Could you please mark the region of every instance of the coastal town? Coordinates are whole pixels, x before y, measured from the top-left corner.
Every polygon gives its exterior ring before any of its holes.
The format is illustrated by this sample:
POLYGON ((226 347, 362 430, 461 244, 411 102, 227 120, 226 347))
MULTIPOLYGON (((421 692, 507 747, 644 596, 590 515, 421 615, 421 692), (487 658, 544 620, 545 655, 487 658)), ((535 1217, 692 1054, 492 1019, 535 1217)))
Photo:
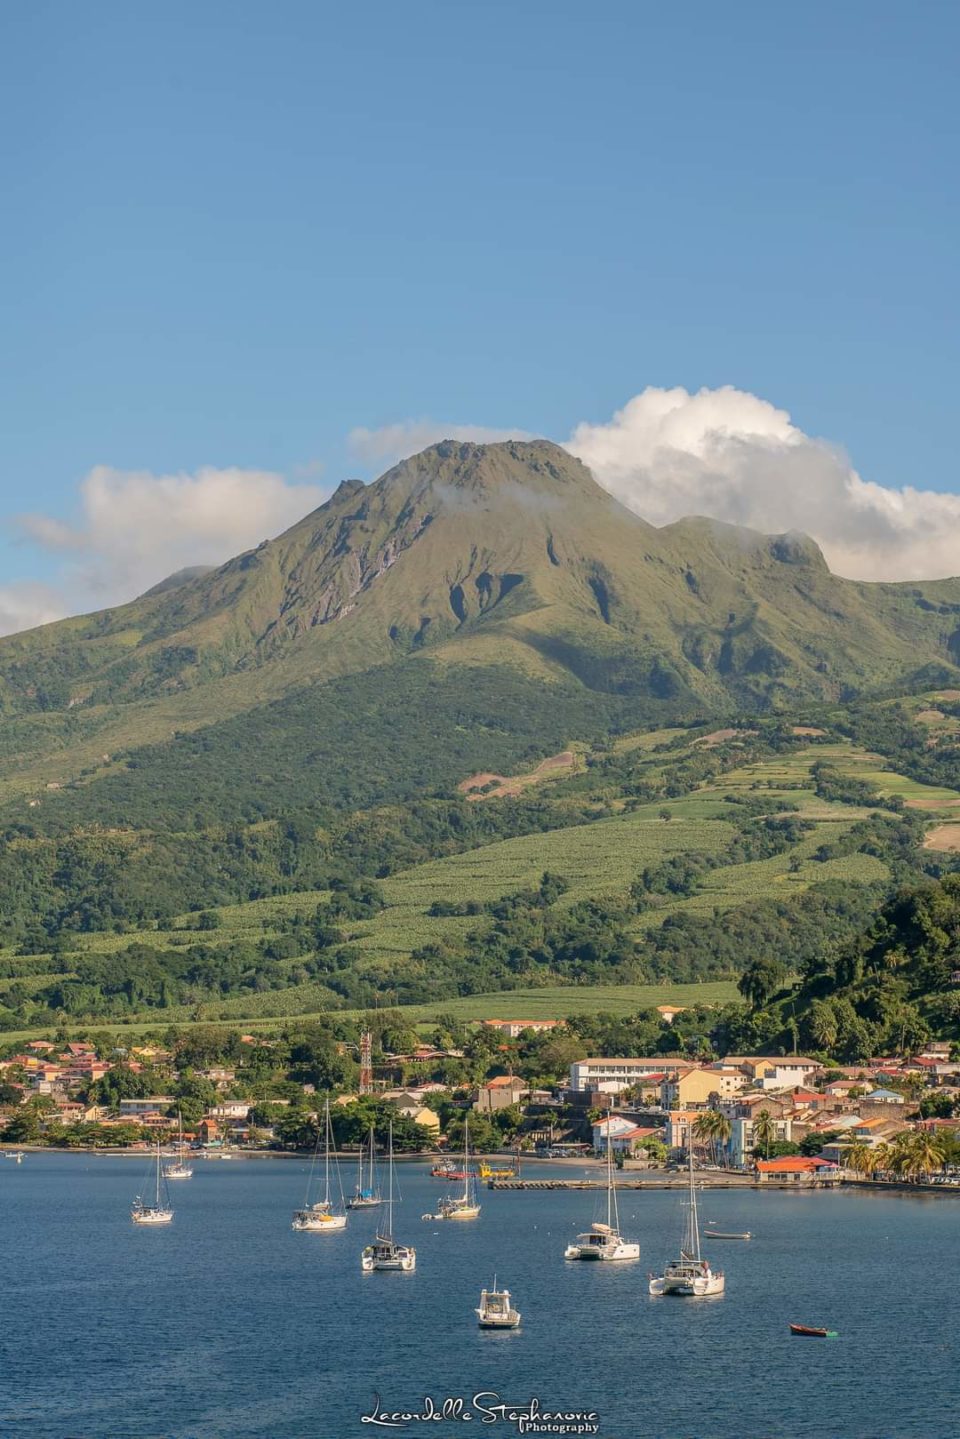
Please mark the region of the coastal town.
MULTIPOLYGON (((621 1183, 664 1181, 692 1153, 707 1182, 821 1186, 842 1181, 905 1182, 960 1189, 960 1054, 948 1042, 930 1041, 915 1055, 882 1056, 850 1066, 795 1054, 695 1057, 668 1049, 648 1055, 583 1055, 585 1023, 574 1020, 489 1018, 469 1026, 438 1025, 429 1039, 394 1026, 358 1030, 356 1042, 319 1027, 256 1034, 216 1030, 171 1032, 166 1041, 119 1046, 113 1037, 33 1039, 0 1052, 0 1142, 9 1154, 32 1146, 140 1151, 182 1135, 194 1150, 207 1155, 301 1152, 317 1146, 322 1105, 329 1098, 338 1149, 357 1150, 371 1126, 381 1141, 392 1124, 398 1154, 436 1154, 459 1145, 467 1118, 482 1177, 523 1187, 523 1162, 543 1158, 591 1160, 612 1151, 621 1183), (483 1155, 508 1155, 507 1163, 484 1163, 483 1155)), ((656 1016, 664 1036, 682 1010, 665 1005, 656 1016)))

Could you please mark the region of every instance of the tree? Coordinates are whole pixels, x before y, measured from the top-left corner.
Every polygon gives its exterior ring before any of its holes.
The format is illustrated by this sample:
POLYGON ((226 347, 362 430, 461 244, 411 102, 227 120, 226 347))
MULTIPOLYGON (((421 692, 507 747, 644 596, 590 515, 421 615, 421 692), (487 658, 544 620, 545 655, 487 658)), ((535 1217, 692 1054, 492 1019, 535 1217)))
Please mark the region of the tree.
POLYGON ((776 1124, 768 1110, 764 1109, 757 1114, 753 1124, 753 1133, 755 1141, 764 1148, 766 1159, 770 1158, 770 1147, 776 1136, 776 1124))
POLYGON ((846 1151, 844 1157, 844 1165, 851 1172, 867 1176, 873 1173, 876 1166, 877 1158, 875 1149, 865 1143, 859 1142, 850 1146, 846 1151))
POLYGON ((783 987, 788 974, 786 966, 776 959, 762 958, 753 961, 744 972, 738 982, 738 989, 754 1010, 761 1009, 769 999, 783 987))

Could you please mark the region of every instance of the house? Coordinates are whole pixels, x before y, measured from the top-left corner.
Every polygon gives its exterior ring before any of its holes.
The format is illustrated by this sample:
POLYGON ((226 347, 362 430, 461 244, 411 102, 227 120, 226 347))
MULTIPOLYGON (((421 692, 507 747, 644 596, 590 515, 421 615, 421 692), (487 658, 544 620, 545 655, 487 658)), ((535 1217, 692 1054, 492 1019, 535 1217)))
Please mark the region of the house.
POLYGON ((499 1076, 480 1086, 473 1104, 474 1110, 484 1113, 490 1113, 498 1109, 509 1107, 520 1102, 521 1097, 527 1092, 527 1087, 522 1080, 514 1076, 499 1076))
POLYGON ((564 1020, 552 1019, 487 1019, 482 1022, 484 1028, 490 1028, 495 1030, 505 1037, 515 1039, 525 1031, 537 1033, 548 1031, 564 1024, 564 1020))
POLYGON ((773 1179, 791 1181, 797 1183, 815 1183, 826 1178, 835 1178, 838 1172, 838 1165, 831 1161, 815 1157, 797 1156, 786 1156, 769 1160, 757 1160, 755 1165, 758 1180, 762 1182, 773 1179))
POLYGON ((660 1091, 661 1106, 666 1110, 707 1106, 713 1098, 727 1098, 743 1089, 747 1082, 742 1072, 736 1067, 690 1068, 678 1071, 663 1080, 660 1091))
POLYGON ((864 1106, 877 1105, 893 1105, 902 1107, 906 1102, 906 1097, 900 1092, 882 1088, 878 1088, 863 1096, 862 1102, 864 1106))
POLYGON ((204 1117, 197 1127, 197 1137, 200 1145, 207 1145, 220 1143, 220 1129, 215 1119, 204 1117))
POLYGON ((670 1151, 687 1151, 690 1146, 693 1126, 703 1113, 702 1108, 692 1110, 678 1110, 670 1111, 667 1116, 667 1121, 663 1134, 664 1143, 670 1151))
POLYGON ((206 1115, 218 1122, 246 1121, 253 1106, 249 1101, 226 1101, 207 1108, 206 1115))
POLYGON ((593 1149, 599 1156, 606 1153, 608 1131, 610 1147, 613 1152, 631 1156, 637 1153, 642 1148, 645 1140, 662 1137, 662 1130, 657 1126, 649 1127, 639 1126, 621 1116, 614 1115, 597 1122, 592 1127, 593 1149))
POLYGON ((656 1010, 665 1024, 672 1024, 677 1015, 685 1012, 687 1007, 667 1005, 656 1006, 656 1010))
POLYGON ((175 1101, 172 1096, 152 1096, 152 1097, 120 1099, 118 1107, 121 1117, 135 1119, 147 1114, 154 1114, 161 1113, 174 1105, 175 1101))
POLYGON ((41 1040, 34 1040, 27 1043, 25 1048, 38 1055, 50 1054, 56 1047, 52 1042, 41 1040))

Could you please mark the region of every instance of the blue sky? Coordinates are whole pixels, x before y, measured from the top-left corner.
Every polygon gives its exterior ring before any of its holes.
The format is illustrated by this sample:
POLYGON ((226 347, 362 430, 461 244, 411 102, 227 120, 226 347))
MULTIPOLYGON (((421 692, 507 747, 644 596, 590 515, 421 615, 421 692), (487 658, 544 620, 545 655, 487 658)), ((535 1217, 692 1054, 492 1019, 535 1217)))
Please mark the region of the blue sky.
MULTIPOLYGON (((960 490, 955 450, 958 219, 956 62, 960 9, 951 3, 735 4, 434 3, 329 5, 295 3, 32 4, 3 9, 0 108, 6 217, 0 236, 4 282, 1 583, 66 583, 75 605, 92 568, 112 566, 117 553, 95 536, 79 486, 94 467, 151 476, 239 469, 305 486, 302 509, 345 474, 376 472, 370 449, 348 445, 349 432, 412 420, 518 429, 565 439, 579 422, 601 424, 646 387, 738 388, 789 412, 798 431, 844 446, 863 481, 891 489, 960 490), (25 510, 42 517, 26 534, 14 518, 25 510)), ((297 500, 287 495, 275 514, 286 524, 297 500)))

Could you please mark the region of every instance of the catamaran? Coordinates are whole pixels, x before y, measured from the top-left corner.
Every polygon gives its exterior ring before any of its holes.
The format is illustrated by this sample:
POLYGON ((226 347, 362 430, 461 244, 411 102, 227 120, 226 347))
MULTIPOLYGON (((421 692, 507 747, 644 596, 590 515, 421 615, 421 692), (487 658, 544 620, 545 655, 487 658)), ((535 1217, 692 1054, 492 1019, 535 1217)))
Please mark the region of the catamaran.
POLYGON ((364 1272, 396 1270, 410 1272, 416 1268, 416 1248, 396 1243, 393 1234, 394 1183, 393 1128, 392 1121, 389 1127, 388 1154, 388 1196, 386 1206, 386 1224, 379 1228, 374 1242, 363 1249, 361 1257, 361 1267, 364 1272))
POLYGON ((479 1217, 481 1206, 477 1201, 475 1181, 470 1169, 469 1150, 469 1129, 468 1122, 465 1118, 464 1127, 464 1145, 463 1190, 462 1194, 446 1196, 440 1200, 436 1214, 427 1215, 423 1218, 441 1221, 446 1220, 467 1221, 479 1217))
POLYGON ((319 1133, 310 1168, 304 1205, 294 1213, 292 1229, 302 1232, 337 1232, 346 1229, 347 1221, 335 1150, 333 1145, 329 1098, 325 1101, 324 1118, 325 1149, 324 1156, 324 1194, 321 1200, 311 1203, 310 1198, 320 1140, 319 1133), (339 1208, 335 1208, 331 1192, 331 1157, 340 1199, 339 1208))
POLYGON ((165 1177, 162 1172, 160 1145, 159 1140, 156 1145, 155 1166, 155 1193, 152 1204, 140 1195, 136 1196, 131 1209, 131 1216, 134 1223, 141 1225, 160 1225, 172 1222, 174 1215, 166 1188, 165 1177), (161 1197, 161 1184, 163 1188, 163 1197, 161 1197))
POLYGON ((481 1291, 480 1303, 475 1311, 478 1317, 479 1328, 490 1329, 514 1329, 520 1324, 521 1314, 512 1307, 511 1298, 509 1290, 498 1290, 495 1276, 492 1289, 481 1291))
POLYGON ((193 1169, 185 1161, 185 1151, 183 1138, 182 1115, 178 1110, 178 1142, 175 1163, 163 1167, 164 1178, 168 1180, 189 1180, 193 1174, 193 1169))
POLYGON ((650 1275, 649 1291, 652 1296, 675 1295, 683 1297, 699 1297, 719 1294, 724 1291, 725 1279, 722 1271, 714 1271, 701 1252, 692 1149, 692 1145, 689 1154, 689 1193, 685 1226, 678 1259, 669 1261, 661 1276, 650 1275))
POLYGON ((619 1231, 619 1215, 614 1181, 610 1127, 608 1123, 607 1130, 607 1191, 606 1222, 594 1222, 588 1232, 577 1235, 576 1240, 567 1246, 564 1257, 569 1260, 602 1261, 634 1261, 640 1258, 640 1244, 624 1240, 619 1231))
POLYGON ((347 1202, 347 1209, 359 1209, 380 1206, 383 1202, 379 1186, 376 1181, 375 1164, 375 1137, 374 1126, 371 1125, 369 1133, 369 1158, 365 1176, 365 1167, 364 1163, 366 1146, 362 1143, 359 1150, 357 1180, 353 1196, 347 1202))

